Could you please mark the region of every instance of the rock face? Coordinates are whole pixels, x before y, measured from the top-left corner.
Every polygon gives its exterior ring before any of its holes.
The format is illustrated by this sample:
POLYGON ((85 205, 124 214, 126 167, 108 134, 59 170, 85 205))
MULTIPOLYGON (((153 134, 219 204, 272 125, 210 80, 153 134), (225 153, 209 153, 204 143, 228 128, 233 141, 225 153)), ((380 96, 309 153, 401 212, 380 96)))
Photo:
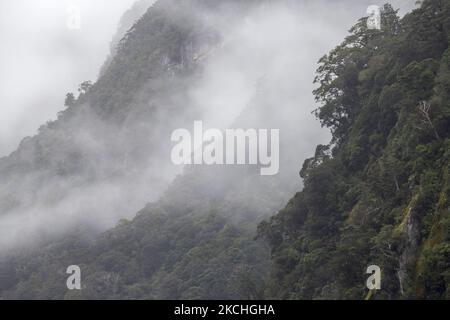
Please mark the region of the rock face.
POLYGON ((402 230, 406 238, 403 250, 400 256, 399 263, 399 268, 398 272, 400 292, 403 297, 404 293, 405 282, 414 280, 412 276, 414 272, 415 266, 418 256, 418 251, 419 245, 421 241, 420 234, 420 225, 418 213, 414 207, 409 207, 406 220, 403 230, 402 230))

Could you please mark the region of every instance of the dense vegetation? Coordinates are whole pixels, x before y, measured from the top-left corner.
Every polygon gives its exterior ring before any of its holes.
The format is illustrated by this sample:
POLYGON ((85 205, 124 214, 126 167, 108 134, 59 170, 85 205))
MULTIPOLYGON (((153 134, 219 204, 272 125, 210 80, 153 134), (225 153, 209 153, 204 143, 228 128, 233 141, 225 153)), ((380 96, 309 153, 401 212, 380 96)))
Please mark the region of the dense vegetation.
POLYGON ((204 168, 199 167, 188 171, 177 179, 159 201, 148 205, 131 221, 123 220, 113 229, 97 237, 90 236, 89 230, 79 230, 37 251, 30 250, 9 258, 5 263, 0 263, 0 280, 3 298, 14 299, 254 299, 264 298, 264 280, 268 275, 270 256, 267 246, 261 241, 255 241, 256 223, 267 217, 286 201, 280 182, 275 179, 269 184, 259 176, 254 167, 204 168), (75 263, 82 269, 83 291, 67 291, 65 268, 75 263))
POLYGON ((316 80, 318 87, 315 94, 320 106, 316 113, 323 124, 333 131, 332 145, 318 147, 314 158, 306 161, 301 172, 305 186, 278 215, 260 225, 259 231, 271 244, 274 264, 265 297, 292 299, 432 298, 450 299, 450 216, 449 212, 450 180, 450 48, 450 2, 437 0, 424 1, 421 7, 399 20, 392 7, 385 5, 382 17, 382 30, 368 30, 364 18, 357 23, 343 43, 321 59, 316 80), (382 290, 369 293, 365 285, 367 267, 373 264, 380 266, 382 271, 382 290))
MULTIPOLYGON (((449 212, 450 170, 450 1, 428 0, 420 8, 400 19, 390 5, 383 6, 382 30, 367 30, 365 19, 359 20, 343 43, 320 60, 315 95, 320 106, 316 113, 323 124, 333 130, 331 145, 317 147, 315 156, 305 162, 300 173, 305 186, 278 214, 269 219, 287 200, 293 185, 285 185, 283 176, 263 180, 254 168, 242 166, 238 168, 192 167, 174 181, 161 199, 148 205, 131 220, 123 220, 114 228, 98 236, 83 226, 39 249, 25 250, 0 258, 0 297, 8 299, 280 299, 450 298, 450 216, 449 212), (365 286, 366 268, 373 263, 382 268, 382 290, 370 293, 365 286), (65 269, 74 263, 82 268, 82 290, 67 291, 65 269)), ((241 3, 239 13, 252 1, 230 1, 187 0, 176 6, 169 0, 160 0, 128 32, 95 84, 84 83, 77 98, 70 94, 66 102, 68 108, 57 121, 43 128, 40 135, 24 142, 18 152, 0 162, 0 174, 19 190, 23 185, 16 178, 39 167, 66 180, 84 169, 91 180, 114 174, 132 166, 137 172, 155 156, 142 150, 155 150, 155 141, 132 140, 125 137, 152 136, 196 118, 195 110, 180 110, 178 101, 190 108, 187 90, 202 68, 192 60, 201 46, 213 46, 219 41, 213 28, 202 25, 189 8, 194 3, 212 9, 226 3, 241 3), (73 148, 71 137, 67 132, 68 123, 74 131, 87 129, 82 124, 93 115, 113 127, 101 138, 108 142, 119 165, 98 172, 95 158, 73 148), (133 161, 125 166, 122 156, 133 161), (133 142, 123 150, 124 140, 133 142), (90 107, 86 117, 82 116, 86 106, 90 107)), ((10 196, 0 198, 1 211, 17 206, 18 199, 10 196)), ((241 117, 247 122, 253 109, 263 104, 261 96, 241 117)), ((266 110, 263 115, 271 120, 275 118, 273 110, 266 110)), ((299 159, 290 159, 289 166, 299 159)))
MULTIPOLYGON (((262 180, 256 168, 240 166, 227 168, 215 167, 206 168, 194 167, 175 180, 160 200, 148 205, 131 220, 123 220, 113 229, 99 236, 84 224, 63 237, 47 241, 48 245, 15 251, 5 257, 0 257, 0 297, 8 299, 219 299, 252 299, 263 298, 263 281, 267 276, 270 258, 268 247, 261 241, 255 241, 257 223, 268 217, 286 202, 292 193, 293 183, 283 184, 282 175, 262 180), (72 264, 81 266, 83 291, 67 291, 65 269, 72 264)), ((217 34, 212 26, 203 26, 193 6, 207 5, 209 11, 227 3, 223 1, 185 1, 174 4, 172 0, 164 0, 156 3, 129 31, 96 83, 82 83, 77 99, 69 93, 66 100, 67 110, 62 113, 57 121, 43 128, 41 133, 27 144, 48 145, 52 149, 42 154, 49 175, 55 173, 54 159, 63 157, 67 148, 67 160, 57 163, 62 167, 58 175, 67 180, 87 169, 87 180, 119 175, 124 171, 140 172, 156 156, 153 166, 156 171, 164 171, 161 155, 167 158, 168 150, 162 152, 155 144, 161 136, 170 137, 170 129, 191 124, 198 114, 190 102, 188 92, 203 66, 192 57, 218 42, 217 34), (73 131, 98 130, 99 124, 92 126, 90 117, 98 118, 101 125, 105 124, 113 128, 99 138, 97 146, 107 142, 109 156, 120 165, 109 170, 84 153, 78 157, 68 130, 68 124, 74 121, 73 131), (50 133, 63 141, 57 144, 49 137, 50 133), (92 168, 85 160, 94 161, 92 168)), ((261 109, 260 98, 256 97, 237 122, 255 121, 254 108, 261 109)), ((17 157, 28 146, 23 144, 17 153, 3 161, 13 173, 23 164, 17 157)), ((258 118, 269 118, 272 122, 275 117, 267 111, 258 113, 258 118)), ((241 15, 248 2, 238 3, 241 15)), ((37 151, 28 151, 28 155, 35 155, 37 151)), ((109 209, 100 204, 100 211, 109 209)), ((17 176, 23 174, 23 170, 17 170, 17 176)), ((147 176, 151 184, 155 182, 147 176)))

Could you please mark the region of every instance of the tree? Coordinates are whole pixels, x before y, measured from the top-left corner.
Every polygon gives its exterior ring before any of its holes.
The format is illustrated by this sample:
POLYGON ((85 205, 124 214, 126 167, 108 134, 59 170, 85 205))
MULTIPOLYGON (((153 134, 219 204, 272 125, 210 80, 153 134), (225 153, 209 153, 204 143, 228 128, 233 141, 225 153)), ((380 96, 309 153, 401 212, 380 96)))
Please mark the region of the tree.
POLYGON ((90 90, 92 86, 92 82, 90 81, 86 81, 82 82, 79 86, 78 90, 80 94, 85 94, 90 90))
POLYGON ((425 101, 421 101, 418 106, 418 108, 422 115, 424 116, 425 120, 424 120, 431 128, 432 129, 435 136, 439 141, 440 139, 440 137, 431 120, 430 115, 431 105, 429 102, 425 101))
POLYGON ((66 96, 64 104, 67 107, 72 107, 75 103, 76 100, 74 94, 72 93, 67 93, 66 96))

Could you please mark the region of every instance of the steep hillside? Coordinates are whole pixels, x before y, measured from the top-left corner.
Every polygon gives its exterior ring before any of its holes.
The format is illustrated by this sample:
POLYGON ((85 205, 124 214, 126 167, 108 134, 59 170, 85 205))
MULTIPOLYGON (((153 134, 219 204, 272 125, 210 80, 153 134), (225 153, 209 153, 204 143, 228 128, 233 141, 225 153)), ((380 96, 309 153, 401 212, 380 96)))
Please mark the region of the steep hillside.
POLYGON ((100 77, 105 72, 111 63, 117 53, 117 50, 121 41, 129 30, 133 27, 136 22, 143 16, 150 6, 154 4, 155 0, 138 0, 133 4, 131 8, 124 13, 120 20, 119 25, 115 34, 110 44, 110 53, 100 70, 100 77))
MULTIPOLYGON (((269 249, 263 241, 255 239, 257 224, 270 216, 287 201, 297 187, 296 181, 289 176, 297 165, 291 157, 293 153, 287 148, 283 148, 280 157, 282 170, 277 176, 260 176, 258 166, 200 166, 188 167, 174 180, 162 198, 139 211, 134 219, 121 221, 115 228, 97 237, 82 229, 78 229, 61 239, 39 249, 28 250, 8 256, 0 266, 1 297, 9 299, 264 299, 264 284, 268 274, 270 260, 269 249), (79 291, 67 291, 64 269, 73 264, 79 265, 83 271, 83 289, 79 291)), ((276 127, 282 119, 274 116, 271 104, 266 102, 264 90, 259 90, 252 102, 235 121, 235 126, 276 127)), ((295 145, 294 137, 285 137, 284 144, 295 145)))
MULTIPOLYGON (((255 240, 257 224, 270 216, 286 202, 297 186, 288 180, 290 169, 296 165, 290 157, 291 152, 283 152, 281 156, 283 170, 279 175, 268 177, 260 176, 258 167, 249 166, 198 166, 187 168, 170 186, 162 198, 139 211, 134 219, 121 221, 116 227, 96 237, 86 230, 79 228, 61 239, 39 249, 25 250, 18 254, 13 254, 0 261, 0 296, 7 299, 264 299, 264 284, 268 274, 270 259, 269 249, 263 241, 255 240), (83 272, 83 286, 81 291, 67 291, 64 269, 73 264, 79 265, 83 272)), ((243 112, 235 123, 272 126, 275 118, 269 109, 262 113, 264 94, 260 93, 251 106, 243 112), (254 112, 257 105, 258 117, 254 112), (261 116, 270 120, 262 120, 261 116)))
POLYGON ((450 298, 450 213, 449 209, 450 155, 450 1, 430 0, 423 2, 422 7, 399 20, 390 6, 384 7, 381 31, 367 29, 365 18, 356 24, 344 42, 321 59, 316 80, 318 87, 315 94, 320 106, 316 113, 322 123, 333 130, 332 145, 318 146, 315 157, 306 161, 301 172, 305 186, 278 215, 260 225, 258 233, 269 241, 272 249, 273 265, 265 297, 289 299, 341 299, 450 298), (371 265, 377 265, 382 269, 381 290, 368 293, 366 268, 371 265))
MULTIPOLYGON (((74 299, 78 298, 101 299, 117 298, 128 299, 216 299, 261 298, 270 258, 267 246, 261 241, 254 241, 257 223, 270 216, 291 197, 299 182, 289 177, 296 170, 301 144, 296 141, 296 135, 286 129, 282 145, 280 174, 273 177, 261 177, 257 166, 220 166, 187 168, 170 186, 161 199, 148 205, 131 220, 123 220, 113 229, 98 237, 87 229, 91 224, 76 224, 63 236, 54 238, 48 244, 14 251, 0 259, 0 297, 8 299, 74 299), (79 292, 67 291, 65 269, 74 263, 83 269, 83 289, 79 292), (291 146, 298 146, 298 151, 290 151, 291 146)), ((56 123, 48 125, 38 137, 32 138, 31 145, 45 141, 53 150, 47 155, 49 162, 65 153, 51 140, 46 140, 46 131, 55 130, 54 137, 62 139, 70 152, 75 152, 72 140, 67 137, 67 124, 74 121, 74 130, 85 135, 92 130, 99 133, 99 127, 106 124, 110 130, 96 139, 95 147, 102 147, 107 154, 99 154, 108 166, 97 162, 98 158, 82 157, 73 171, 63 172, 61 180, 73 179, 70 174, 80 175, 89 168, 86 158, 96 166, 80 179, 110 179, 111 175, 119 175, 118 182, 123 183, 122 174, 136 173, 130 177, 131 193, 122 184, 120 190, 110 196, 118 199, 96 199, 94 210, 85 209, 91 219, 101 216, 111 216, 110 210, 125 211, 123 202, 131 202, 134 198, 130 196, 140 178, 152 181, 152 176, 142 170, 152 170, 156 174, 164 170, 163 157, 169 158, 170 152, 164 142, 170 142, 170 131, 178 127, 190 127, 200 112, 191 101, 190 89, 198 82, 204 67, 222 39, 213 25, 204 22, 203 15, 224 15, 231 10, 236 20, 245 15, 249 2, 189 1, 174 3, 170 0, 158 2, 143 16, 122 41, 114 58, 104 71, 99 81, 85 90, 56 123), (111 158, 123 165, 109 170, 111 158), (87 111, 83 118, 80 109, 87 111)), ((273 105, 274 93, 262 81, 255 86, 251 101, 234 122, 233 126, 247 128, 274 128, 287 127, 283 113, 276 110, 282 102, 273 105)), ((44 161, 43 165, 50 176, 54 173, 54 167, 44 161)), ((13 161, 16 154, 4 161, 13 161)), ((18 174, 12 169, 12 178, 18 174)))
MULTIPOLYGON (((175 128, 191 126, 195 119, 202 119, 201 112, 193 101, 191 91, 198 81, 202 68, 202 62, 193 58, 219 43, 220 37, 213 23, 206 24, 203 15, 210 10, 213 15, 220 2, 185 1, 174 3, 170 0, 157 2, 134 26, 120 43, 112 60, 96 83, 84 82, 80 87, 78 97, 68 94, 66 101, 67 109, 59 114, 58 119, 41 127, 38 135, 24 139, 18 149, 8 157, 0 159, 0 250, 4 251, 20 245, 29 246, 23 234, 46 240, 70 230, 74 225, 85 224, 97 231, 113 226, 119 218, 129 216, 140 209, 149 201, 157 199, 179 171, 170 161, 170 134, 175 128)), ((244 14, 246 5, 242 3, 239 10, 244 14)), ((227 1, 231 11, 234 1, 227 1)))
MULTIPOLYGON (((450 5, 448 1, 430 0, 400 20, 390 5, 383 6, 382 30, 367 30, 366 18, 357 22, 344 42, 320 60, 316 80, 317 118, 334 133, 330 145, 319 145, 313 158, 306 160, 300 173, 305 187, 276 215, 302 183, 293 175, 302 160, 305 138, 296 112, 282 112, 294 106, 300 110, 302 90, 291 74, 287 79, 263 69, 255 72, 261 80, 250 89, 250 98, 230 125, 235 127, 284 129, 280 149, 280 174, 263 178, 255 166, 190 166, 179 172, 169 162, 170 147, 168 138, 174 128, 190 128, 194 120, 203 119, 206 113, 198 98, 198 84, 212 80, 204 75, 231 67, 223 57, 246 43, 235 34, 223 34, 223 30, 231 31, 229 17, 240 27, 250 24, 250 39, 263 32, 246 19, 254 3, 272 4, 277 1, 201 0, 158 0, 127 33, 95 84, 83 83, 77 100, 68 95, 67 108, 56 122, 44 126, 38 136, 24 140, 17 152, 0 161, 0 241, 17 247, 0 255, 0 298, 8 299, 336 299, 449 298, 450 242, 449 188, 450 142, 450 5), (16 242, 26 235, 27 227, 8 234, 12 222, 26 222, 35 219, 44 225, 37 229, 36 246, 24 245, 19 251, 16 242), (366 290, 366 267, 373 264, 382 268, 382 291, 366 290), (67 290, 65 270, 70 265, 79 265, 82 271, 82 290, 67 290), (87 218, 73 222, 74 208, 87 218), (92 233, 94 220, 107 219, 92 233), (222 68, 208 69, 213 61, 222 68), (99 235, 99 231, 117 225, 99 235)), ((206 91, 224 91, 240 79, 229 77, 206 91)), ((207 111, 227 116, 232 106, 218 104, 219 108, 207 111)), ((258 60, 257 54, 245 58, 246 49, 238 48, 238 60, 258 60)), ((283 55, 293 74, 305 71, 294 67, 288 53, 283 55)), ((272 58, 275 51, 257 52, 272 58)), ((273 30, 266 27, 263 39, 273 30)))

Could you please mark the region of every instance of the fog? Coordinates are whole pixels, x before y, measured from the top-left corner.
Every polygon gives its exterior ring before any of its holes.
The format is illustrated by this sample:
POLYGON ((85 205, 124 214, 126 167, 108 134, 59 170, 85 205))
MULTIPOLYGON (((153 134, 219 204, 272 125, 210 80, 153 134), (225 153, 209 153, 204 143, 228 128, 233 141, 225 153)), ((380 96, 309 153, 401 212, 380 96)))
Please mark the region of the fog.
POLYGON ((99 70, 109 51, 109 45, 113 35, 116 31, 121 15, 130 7, 135 0, 122 0, 116 1, 96 0, 8 0, 0 2, 0 37, 2 41, 0 56, 0 157, 12 152, 23 137, 35 134, 39 126, 51 119, 55 118, 57 112, 63 109, 65 92, 76 92, 78 84, 86 80, 95 80, 99 70), (69 16, 68 9, 72 6, 80 7, 81 25, 79 30, 72 30, 67 27, 69 16))
MULTIPOLYGON (((0 157, 8 154, 14 150, 23 137, 35 134, 38 127, 48 120, 55 118, 56 113, 62 109, 65 92, 76 91, 78 84, 85 80, 95 80, 100 66, 107 56, 111 39, 116 30, 121 15, 136 0, 14 0, 0 1, 0 36, 2 40, 2 49, 0 53, 0 101, 0 157), (69 30, 66 25, 68 17, 67 8, 74 5, 81 8, 81 30, 69 30)), ((330 1, 331 5, 315 19, 325 22, 330 19, 340 24, 338 30, 342 31, 351 24, 354 19, 363 15, 368 4, 381 4, 385 1, 366 1, 354 0, 350 6, 348 1, 330 1), (328 11, 337 13, 330 16, 325 13, 328 11)), ((414 0, 396 0, 391 2, 403 12, 413 7, 414 0)), ((313 5, 318 1, 308 1, 313 5)))
MULTIPOLYGON (((212 13, 193 7, 191 14, 220 33, 220 43, 193 46, 182 60, 189 58, 188 64, 196 65, 200 71, 192 77, 178 79, 170 68, 170 56, 163 57, 161 68, 167 68, 165 76, 140 85, 139 93, 122 109, 127 111, 122 126, 118 127, 97 116, 88 103, 62 128, 48 128, 40 134, 39 145, 48 149, 50 169, 23 170, 11 178, 0 165, 0 175, 9 176, 0 187, 0 208, 6 208, 0 217, 0 250, 9 249, 44 238, 61 234, 82 223, 101 231, 113 226, 122 218, 132 218, 145 203, 157 199, 181 169, 170 164, 170 131, 181 126, 191 129, 194 120, 204 120, 207 127, 223 129, 234 125, 271 126, 281 130, 282 165, 280 169, 286 184, 295 184, 290 193, 301 188, 298 172, 305 158, 313 156, 316 144, 329 142, 329 134, 310 113, 316 108, 312 94, 314 74, 318 59, 343 40, 352 24, 366 13, 367 6, 378 1, 289 1, 289 5, 269 4, 251 11, 243 20, 228 12, 212 13), (84 159, 70 168, 73 154, 81 154, 84 159), (161 107, 154 113, 141 115, 154 105, 161 107), (51 171, 64 163, 63 175, 51 171), (69 135, 70 143, 59 140, 69 135)), ((0 5, 1 25, 0 34, 4 35, 7 49, 0 54, 2 73, 0 98, 3 102, 0 133, 0 152, 11 152, 22 138, 33 133, 40 125, 53 118, 62 108, 65 92, 74 90, 82 80, 95 79, 110 50, 109 46, 121 15, 134 1, 78 1, 82 14, 81 30, 67 30, 65 23, 65 8, 76 2, 23 0, 0 5)), ((35 165, 40 161, 22 150, 13 158, 35 165)), ((413 1, 394 1, 405 10, 412 7, 413 1)), ((34 149, 25 145, 25 151, 34 149)))

